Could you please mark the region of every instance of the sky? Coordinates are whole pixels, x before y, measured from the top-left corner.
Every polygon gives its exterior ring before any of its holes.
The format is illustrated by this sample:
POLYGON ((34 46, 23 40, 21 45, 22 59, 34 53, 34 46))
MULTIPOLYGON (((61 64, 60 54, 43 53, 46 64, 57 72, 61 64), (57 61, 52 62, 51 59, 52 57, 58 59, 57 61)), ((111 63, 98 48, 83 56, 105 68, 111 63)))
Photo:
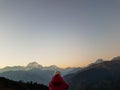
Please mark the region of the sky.
POLYGON ((116 56, 120 56, 120 0, 0 0, 0 67, 21 65, 22 66, 26 65, 30 62, 35 61, 44 66, 56 65, 60 67, 76 67, 78 66, 83 67, 100 58, 107 60, 109 60, 116 56))

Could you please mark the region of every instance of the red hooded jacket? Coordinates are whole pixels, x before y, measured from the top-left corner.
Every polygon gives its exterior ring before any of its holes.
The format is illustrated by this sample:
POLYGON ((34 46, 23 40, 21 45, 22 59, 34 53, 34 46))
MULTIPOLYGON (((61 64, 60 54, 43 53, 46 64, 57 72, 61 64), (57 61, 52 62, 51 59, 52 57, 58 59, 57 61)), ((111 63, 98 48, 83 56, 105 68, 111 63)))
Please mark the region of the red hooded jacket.
POLYGON ((60 75, 54 75, 49 84, 49 89, 52 90, 67 90, 69 86, 68 85, 63 79, 60 75))

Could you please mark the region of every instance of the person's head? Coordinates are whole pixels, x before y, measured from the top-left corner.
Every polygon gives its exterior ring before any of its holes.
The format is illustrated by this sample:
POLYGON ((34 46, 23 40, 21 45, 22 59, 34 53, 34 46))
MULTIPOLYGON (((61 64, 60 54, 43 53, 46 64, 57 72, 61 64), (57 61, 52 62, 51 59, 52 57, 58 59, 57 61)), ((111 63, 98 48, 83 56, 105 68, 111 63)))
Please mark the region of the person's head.
POLYGON ((55 71, 54 75, 61 75, 60 71, 55 71))

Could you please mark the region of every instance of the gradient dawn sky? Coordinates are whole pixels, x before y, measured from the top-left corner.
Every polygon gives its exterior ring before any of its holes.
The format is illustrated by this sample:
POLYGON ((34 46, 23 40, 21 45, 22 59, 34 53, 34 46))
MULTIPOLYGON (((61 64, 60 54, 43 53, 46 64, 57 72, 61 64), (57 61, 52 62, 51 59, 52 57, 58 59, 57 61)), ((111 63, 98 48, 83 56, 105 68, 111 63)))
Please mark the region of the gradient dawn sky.
POLYGON ((120 0, 0 0, 0 67, 8 66, 21 65, 26 65, 30 62, 35 61, 39 63, 44 66, 55 65, 62 67, 85 66, 99 58, 102 58, 109 61, 112 57, 120 55, 120 0))

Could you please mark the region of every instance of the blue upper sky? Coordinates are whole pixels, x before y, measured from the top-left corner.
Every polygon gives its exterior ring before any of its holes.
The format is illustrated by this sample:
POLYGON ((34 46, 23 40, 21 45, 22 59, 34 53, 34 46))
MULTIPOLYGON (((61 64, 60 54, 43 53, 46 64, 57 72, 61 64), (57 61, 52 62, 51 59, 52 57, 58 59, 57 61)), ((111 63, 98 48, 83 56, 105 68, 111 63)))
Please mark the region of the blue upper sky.
POLYGON ((84 66, 95 60, 99 58, 107 59, 111 59, 111 58, 120 54, 120 17, 120 0, 0 0, 0 63, 1 61, 0 67, 11 65, 25 65, 32 61, 36 61, 43 65, 50 65, 54 64, 61 67, 74 66, 84 66))

